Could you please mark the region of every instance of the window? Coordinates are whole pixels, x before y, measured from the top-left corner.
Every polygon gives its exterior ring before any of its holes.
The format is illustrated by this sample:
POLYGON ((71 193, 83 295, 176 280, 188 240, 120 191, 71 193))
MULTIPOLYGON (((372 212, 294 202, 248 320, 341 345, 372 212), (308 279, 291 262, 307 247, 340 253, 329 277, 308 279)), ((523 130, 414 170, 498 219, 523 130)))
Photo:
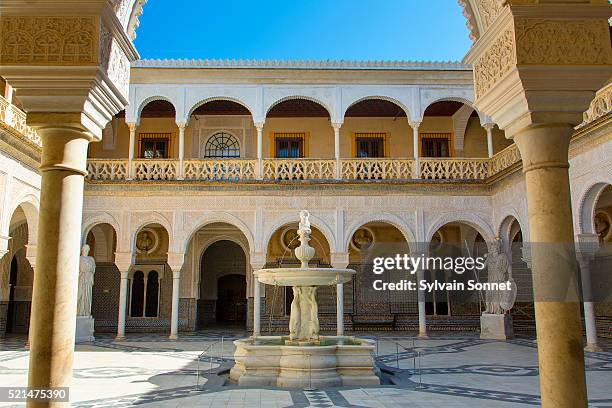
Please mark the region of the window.
POLYGON ((421 150, 420 157, 451 157, 450 148, 451 134, 443 133, 422 133, 421 136, 421 150))
POLYGON ((240 157, 240 148, 238 140, 231 134, 224 132, 217 132, 208 139, 205 146, 204 157, 211 158, 235 158, 240 157))
POLYGON ((151 271, 146 274, 141 271, 136 271, 133 275, 131 283, 130 298, 130 317, 158 317, 159 301, 159 274, 155 271, 151 271))
POLYGON ((385 157, 385 149, 386 133, 355 133, 355 156, 359 158, 376 158, 385 157))
POLYGON ((140 158, 149 159, 166 159, 169 157, 170 133, 139 133, 140 147, 140 158))
POLYGON ((275 158, 299 158, 304 157, 304 147, 305 133, 274 133, 275 158))

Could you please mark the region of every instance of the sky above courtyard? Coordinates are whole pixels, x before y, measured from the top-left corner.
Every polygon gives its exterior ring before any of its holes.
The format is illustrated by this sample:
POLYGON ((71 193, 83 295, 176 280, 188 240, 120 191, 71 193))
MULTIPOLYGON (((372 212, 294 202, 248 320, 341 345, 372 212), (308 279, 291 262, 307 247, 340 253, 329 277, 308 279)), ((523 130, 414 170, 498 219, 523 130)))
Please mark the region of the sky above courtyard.
POLYGON ((259 59, 412 60, 461 60, 471 45, 462 11, 456 0, 223 0, 149 0, 145 7, 135 42, 142 58, 212 58, 259 59))

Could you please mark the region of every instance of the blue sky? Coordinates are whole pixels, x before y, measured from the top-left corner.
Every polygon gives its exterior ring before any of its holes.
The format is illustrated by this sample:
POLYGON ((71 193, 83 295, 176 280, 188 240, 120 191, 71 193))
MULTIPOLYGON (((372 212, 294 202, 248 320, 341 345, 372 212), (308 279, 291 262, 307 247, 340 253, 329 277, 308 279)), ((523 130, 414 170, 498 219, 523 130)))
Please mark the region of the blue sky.
POLYGON ((349 60, 372 59, 397 60, 461 60, 471 44, 462 11, 456 0, 207 0, 149 0, 144 9, 135 43, 142 58, 236 58, 279 59, 344 59, 349 60))

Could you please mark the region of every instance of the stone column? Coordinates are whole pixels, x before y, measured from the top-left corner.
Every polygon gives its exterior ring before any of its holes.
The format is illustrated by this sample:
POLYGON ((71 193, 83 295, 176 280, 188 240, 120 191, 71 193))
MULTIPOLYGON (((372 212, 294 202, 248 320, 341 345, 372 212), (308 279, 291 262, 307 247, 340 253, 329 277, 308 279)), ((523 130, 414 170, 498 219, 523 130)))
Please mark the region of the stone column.
POLYGON ((516 133, 514 137, 521 154, 526 185, 535 303, 535 308, 540 376, 540 383, 543 405, 558 407, 586 407, 586 386, 579 303, 577 298, 570 295, 566 298, 560 295, 577 291, 575 260, 572 249, 574 240, 568 167, 568 150, 572 129, 570 125, 532 126, 516 133))
POLYGON ((135 157, 136 129, 137 123, 127 123, 129 130, 129 145, 128 160, 127 179, 129 180, 133 179, 134 175, 133 161, 135 157))
MULTIPOLYGON (((416 272, 417 282, 417 294, 418 316, 418 338, 424 339, 428 338, 427 332, 426 319, 426 303, 425 294, 423 290, 419 289, 419 282, 425 278, 425 272, 423 268, 419 268, 416 272)), ((424 251, 419 251, 411 255, 414 257, 428 256, 428 253, 424 251)))
POLYGON ((340 283, 336 285, 337 301, 337 336, 344 336, 344 302, 343 285, 344 284, 340 283))
POLYGON ((494 126, 495 125, 491 123, 487 123, 483 125, 483 127, 486 131, 487 137, 487 144, 488 156, 489 158, 493 157, 494 153, 493 148, 493 144, 492 131, 494 126))
POLYGON ((128 270, 123 270, 125 271, 120 271, 120 284, 119 305, 117 325, 117 334, 115 340, 120 341, 125 339, 125 328, 126 322, 127 304, 128 282, 128 270))
POLYGON ((334 130, 334 147, 335 169, 335 179, 340 181, 342 172, 341 166, 340 153, 340 129, 342 125, 341 123, 331 123, 334 130))
POLYGON ((170 334, 169 338, 174 340, 178 339, 179 319, 179 299, 180 277, 180 269, 176 270, 173 269, 173 282, 171 320, 171 327, 170 334))
POLYGON ((68 386, 71 382, 77 306, 78 275, 81 238, 80 234, 82 217, 84 178, 86 171, 86 153, 92 135, 76 127, 56 125, 37 128, 43 144, 40 172, 42 177, 41 182, 40 208, 37 253, 34 273, 30 330, 31 349, 28 376, 28 387, 41 388, 55 386, 68 386))
POLYGON ((585 328, 587 343, 584 351, 593 352, 599 352, 603 350, 598 346, 597 336, 596 320, 593 300, 590 263, 599 248, 599 236, 596 234, 581 234, 577 236, 579 254, 577 258, 580 266, 582 289, 585 328))
POLYGON ((256 177, 259 181, 263 179, 263 132, 264 122, 256 122, 255 125, 257 132, 257 160, 256 177))
POLYGON ((253 317, 254 321, 253 322, 253 337, 260 336, 261 332, 260 330, 261 318, 261 284, 256 277, 253 277, 254 287, 253 285, 254 290, 253 303, 253 312, 254 310, 253 317))
POLYGON ((177 174, 177 180, 184 180, 184 143, 185 129, 186 125, 185 123, 177 122, 177 124, 179 131, 179 153, 178 151, 179 166, 177 174))
POLYGON ((421 122, 410 122, 410 126, 412 127, 413 133, 413 154, 415 162, 415 173, 413 178, 420 179, 421 177, 420 173, 419 152, 419 129, 421 122))

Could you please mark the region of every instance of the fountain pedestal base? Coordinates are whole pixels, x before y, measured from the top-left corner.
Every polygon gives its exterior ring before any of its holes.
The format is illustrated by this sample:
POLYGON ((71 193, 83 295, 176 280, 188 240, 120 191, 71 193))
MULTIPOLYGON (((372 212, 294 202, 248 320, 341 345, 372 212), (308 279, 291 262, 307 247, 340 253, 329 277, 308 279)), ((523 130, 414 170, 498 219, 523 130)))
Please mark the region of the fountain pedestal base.
POLYGON ((315 387, 320 388, 342 386, 380 385, 380 381, 377 375, 373 357, 374 347, 373 341, 348 337, 322 337, 320 345, 285 345, 283 338, 276 336, 263 336, 256 339, 235 340, 235 365, 230 372, 230 379, 242 386, 269 386, 293 388, 315 387))

